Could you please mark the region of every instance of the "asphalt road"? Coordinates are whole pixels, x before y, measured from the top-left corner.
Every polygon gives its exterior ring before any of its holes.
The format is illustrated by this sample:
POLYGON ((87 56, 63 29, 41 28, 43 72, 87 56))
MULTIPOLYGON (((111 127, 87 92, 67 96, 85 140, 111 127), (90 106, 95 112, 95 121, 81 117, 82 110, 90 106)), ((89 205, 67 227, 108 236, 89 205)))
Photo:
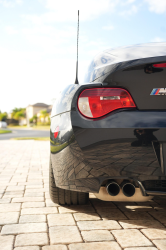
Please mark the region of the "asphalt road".
POLYGON ((7 140, 12 138, 23 137, 49 137, 50 135, 50 131, 48 130, 40 130, 24 129, 12 129, 12 133, 2 134, 0 134, 0 140, 7 140))

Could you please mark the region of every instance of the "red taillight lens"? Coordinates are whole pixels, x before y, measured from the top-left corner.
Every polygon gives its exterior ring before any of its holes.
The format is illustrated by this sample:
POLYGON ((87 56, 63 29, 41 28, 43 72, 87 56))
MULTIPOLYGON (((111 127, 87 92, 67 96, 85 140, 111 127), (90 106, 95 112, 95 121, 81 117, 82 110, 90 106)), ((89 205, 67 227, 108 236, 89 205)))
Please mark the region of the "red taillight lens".
POLYGON ((122 108, 135 108, 136 106, 132 98, 128 92, 126 90, 118 88, 95 88, 93 89, 87 89, 83 91, 80 95, 78 99, 78 108, 81 114, 88 118, 98 118, 103 116, 109 113, 114 110, 122 108))
POLYGON ((54 138, 56 139, 58 135, 59 131, 59 126, 57 126, 54 133, 54 138))
POLYGON ((166 67, 166 63, 161 63, 159 64, 153 64, 153 67, 159 68, 163 68, 166 67))

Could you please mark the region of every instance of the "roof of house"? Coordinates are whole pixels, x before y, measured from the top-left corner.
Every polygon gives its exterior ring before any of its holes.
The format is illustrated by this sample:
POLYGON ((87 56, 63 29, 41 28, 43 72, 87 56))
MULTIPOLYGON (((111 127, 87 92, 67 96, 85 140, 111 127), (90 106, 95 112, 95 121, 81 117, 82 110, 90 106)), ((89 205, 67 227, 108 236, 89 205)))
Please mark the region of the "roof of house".
POLYGON ((47 113, 51 113, 52 109, 53 108, 48 108, 47 111, 47 113))
POLYGON ((47 108, 51 105, 48 105, 44 103, 35 103, 37 104, 30 105, 28 106, 38 107, 42 107, 47 108))

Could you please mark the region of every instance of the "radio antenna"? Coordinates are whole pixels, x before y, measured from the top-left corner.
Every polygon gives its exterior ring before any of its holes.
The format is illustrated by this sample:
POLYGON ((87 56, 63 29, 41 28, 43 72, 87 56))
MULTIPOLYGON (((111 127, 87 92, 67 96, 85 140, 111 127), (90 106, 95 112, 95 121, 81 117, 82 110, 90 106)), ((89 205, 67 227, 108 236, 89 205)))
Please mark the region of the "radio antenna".
POLYGON ((79 33, 79 9, 78 11, 78 19, 77 32, 77 55, 76 68, 76 75, 75 84, 79 84, 78 79, 78 47, 79 33))

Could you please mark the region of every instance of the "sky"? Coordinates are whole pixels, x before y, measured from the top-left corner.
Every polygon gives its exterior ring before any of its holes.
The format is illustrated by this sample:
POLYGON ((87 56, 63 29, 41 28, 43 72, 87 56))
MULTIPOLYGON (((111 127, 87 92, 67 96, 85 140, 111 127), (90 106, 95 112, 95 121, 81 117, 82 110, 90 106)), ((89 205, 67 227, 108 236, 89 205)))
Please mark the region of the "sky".
POLYGON ((83 82, 84 76, 89 64, 96 54, 106 49, 135 44, 153 42, 161 42, 166 41, 166 0, 59 0, 0 0, 0 108, 1 112, 9 112, 16 107, 26 108, 29 104, 34 104, 38 102, 43 102, 51 105, 59 93, 67 84, 74 84, 75 80, 77 33, 77 11, 80 10, 79 56, 78 78, 80 83, 83 82))

